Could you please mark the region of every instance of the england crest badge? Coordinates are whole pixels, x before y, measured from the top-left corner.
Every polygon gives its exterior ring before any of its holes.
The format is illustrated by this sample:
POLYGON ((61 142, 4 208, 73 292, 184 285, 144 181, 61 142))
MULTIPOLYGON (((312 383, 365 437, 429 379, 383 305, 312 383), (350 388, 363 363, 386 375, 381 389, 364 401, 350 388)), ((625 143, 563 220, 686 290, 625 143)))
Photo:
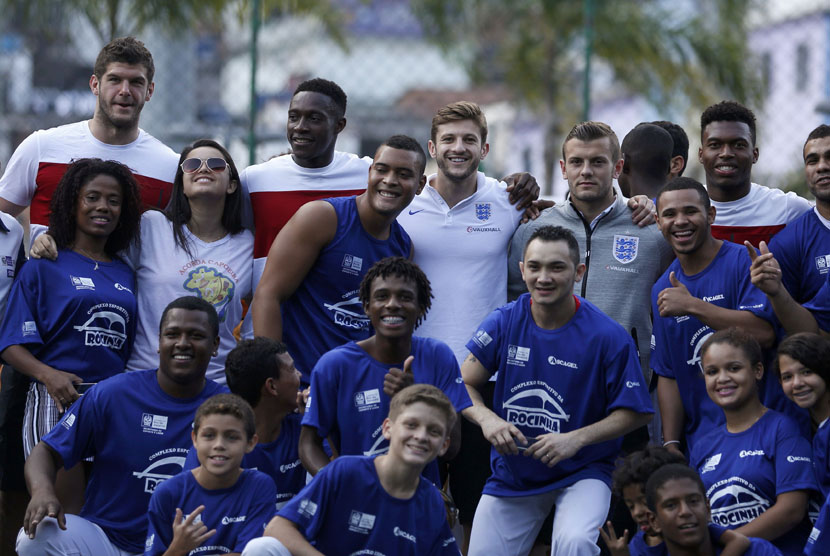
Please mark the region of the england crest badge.
POLYGON ((491 216, 492 212, 491 207, 491 203, 487 202, 488 203, 476 203, 475 206, 476 216, 478 220, 485 221, 489 220, 491 216))
POLYGON ((639 237, 619 235, 614 235, 613 254, 614 259, 623 264, 628 264, 636 259, 638 252, 639 237))

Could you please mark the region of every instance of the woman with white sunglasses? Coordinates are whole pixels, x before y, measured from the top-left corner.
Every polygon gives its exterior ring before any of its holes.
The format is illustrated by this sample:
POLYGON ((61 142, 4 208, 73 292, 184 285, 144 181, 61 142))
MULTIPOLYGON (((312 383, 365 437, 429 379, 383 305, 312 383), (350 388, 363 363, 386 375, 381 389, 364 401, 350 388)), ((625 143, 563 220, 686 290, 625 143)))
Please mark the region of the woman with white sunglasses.
MULTIPOLYGON (((225 384, 224 363, 227 353, 237 344, 232 330, 241 321, 243 311, 241 300, 252 296, 253 234, 242 226, 242 202, 238 172, 227 150, 213 140, 201 139, 183 148, 174 182, 171 199, 164 212, 151 210, 144 213, 141 220, 141 246, 131 246, 123 255, 124 260, 134 269, 138 315, 136 335, 127 370, 158 368, 158 326, 163 309, 171 301, 184 295, 192 295, 206 300, 216 308, 220 321, 220 344, 209 364, 207 378, 225 384)), ((32 251, 33 256, 49 256, 48 238, 36 241, 32 251)), ((172 356, 184 358, 194 355, 185 343, 172 356)))

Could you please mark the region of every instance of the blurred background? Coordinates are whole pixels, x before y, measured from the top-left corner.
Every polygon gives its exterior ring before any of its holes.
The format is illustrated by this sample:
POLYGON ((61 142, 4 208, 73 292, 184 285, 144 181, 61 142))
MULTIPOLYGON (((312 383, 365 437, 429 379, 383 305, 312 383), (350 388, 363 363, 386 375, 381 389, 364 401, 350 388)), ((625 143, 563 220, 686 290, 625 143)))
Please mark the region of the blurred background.
POLYGON ((95 100, 87 84, 99 49, 113 37, 131 34, 144 41, 156 60, 155 94, 142 112, 141 127, 177 150, 195 138, 212 137, 227 145, 240 168, 288 151, 284 123, 292 91, 301 80, 318 76, 337 81, 348 95, 347 127, 338 140, 338 149, 370 156, 381 140, 394 133, 407 133, 427 143, 432 113, 445 103, 465 99, 481 103, 489 122, 491 150, 483 169, 495 177, 522 170, 534 173, 549 198, 561 199, 567 189, 558 168, 562 138, 574 124, 587 118, 609 122, 621 139, 637 122, 666 119, 682 124, 690 138, 690 162, 685 175, 704 178, 697 160, 700 111, 721 99, 738 99, 757 113, 759 158, 752 181, 805 193, 801 151, 808 132, 821 123, 830 123, 830 0, 116 0, 0 0, 0 161, 4 166, 15 147, 32 131, 91 117, 95 100))

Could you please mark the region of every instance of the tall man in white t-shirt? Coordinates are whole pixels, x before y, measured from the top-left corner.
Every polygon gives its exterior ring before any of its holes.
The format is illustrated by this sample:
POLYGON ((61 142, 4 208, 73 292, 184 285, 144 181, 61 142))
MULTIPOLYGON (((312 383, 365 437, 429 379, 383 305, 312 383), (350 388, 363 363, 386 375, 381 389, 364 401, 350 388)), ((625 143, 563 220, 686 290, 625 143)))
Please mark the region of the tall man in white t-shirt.
POLYGON ((16 216, 30 206, 31 239, 48 227, 49 207, 52 195, 68 165, 73 159, 94 157, 121 162, 130 168, 139 184, 143 201, 147 207, 164 208, 169 200, 179 157, 170 148, 139 128, 139 117, 145 103, 152 97, 154 90, 154 66, 152 56, 142 42, 132 37, 112 39, 98 54, 89 86, 97 101, 92 119, 34 132, 21 143, 12 155, 0 182, 0 211, 16 216))
POLYGON ((711 228, 713 237, 741 244, 746 240, 757 247, 760 241, 769 242, 772 237, 810 208, 809 202, 793 193, 752 183, 751 178, 752 165, 757 161, 759 153, 756 143, 756 120, 752 111, 735 101, 723 101, 707 108, 701 115, 701 145, 698 155, 705 171, 707 192, 716 211, 715 221, 711 228))

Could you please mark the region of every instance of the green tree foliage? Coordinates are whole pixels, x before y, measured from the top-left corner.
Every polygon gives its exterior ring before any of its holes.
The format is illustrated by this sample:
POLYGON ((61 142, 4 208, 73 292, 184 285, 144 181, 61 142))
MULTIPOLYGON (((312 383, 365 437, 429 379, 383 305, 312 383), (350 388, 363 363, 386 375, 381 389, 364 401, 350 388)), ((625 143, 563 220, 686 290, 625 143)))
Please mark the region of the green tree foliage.
MULTIPOLYGON (((660 0, 594 0, 592 27, 593 74, 612 77, 614 86, 645 98, 663 112, 667 109, 699 112, 708 104, 727 97, 757 106, 761 99, 761 88, 756 66, 747 45, 746 11, 759 0, 702 0, 695 2, 660 0)), ((572 0, 413 0, 413 7, 428 35, 449 51, 465 51, 470 75, 476 83, 506 83, 515 91, 516 97, 538 114, 545 127, 546 185, 551 186, 551 173, 558 155, 561 138, 582 116, 582 80, 584 76, 585 26, 585 3, 572 0)), ((600 96, 610 80, 594 79, 594 97, 600 96)))

